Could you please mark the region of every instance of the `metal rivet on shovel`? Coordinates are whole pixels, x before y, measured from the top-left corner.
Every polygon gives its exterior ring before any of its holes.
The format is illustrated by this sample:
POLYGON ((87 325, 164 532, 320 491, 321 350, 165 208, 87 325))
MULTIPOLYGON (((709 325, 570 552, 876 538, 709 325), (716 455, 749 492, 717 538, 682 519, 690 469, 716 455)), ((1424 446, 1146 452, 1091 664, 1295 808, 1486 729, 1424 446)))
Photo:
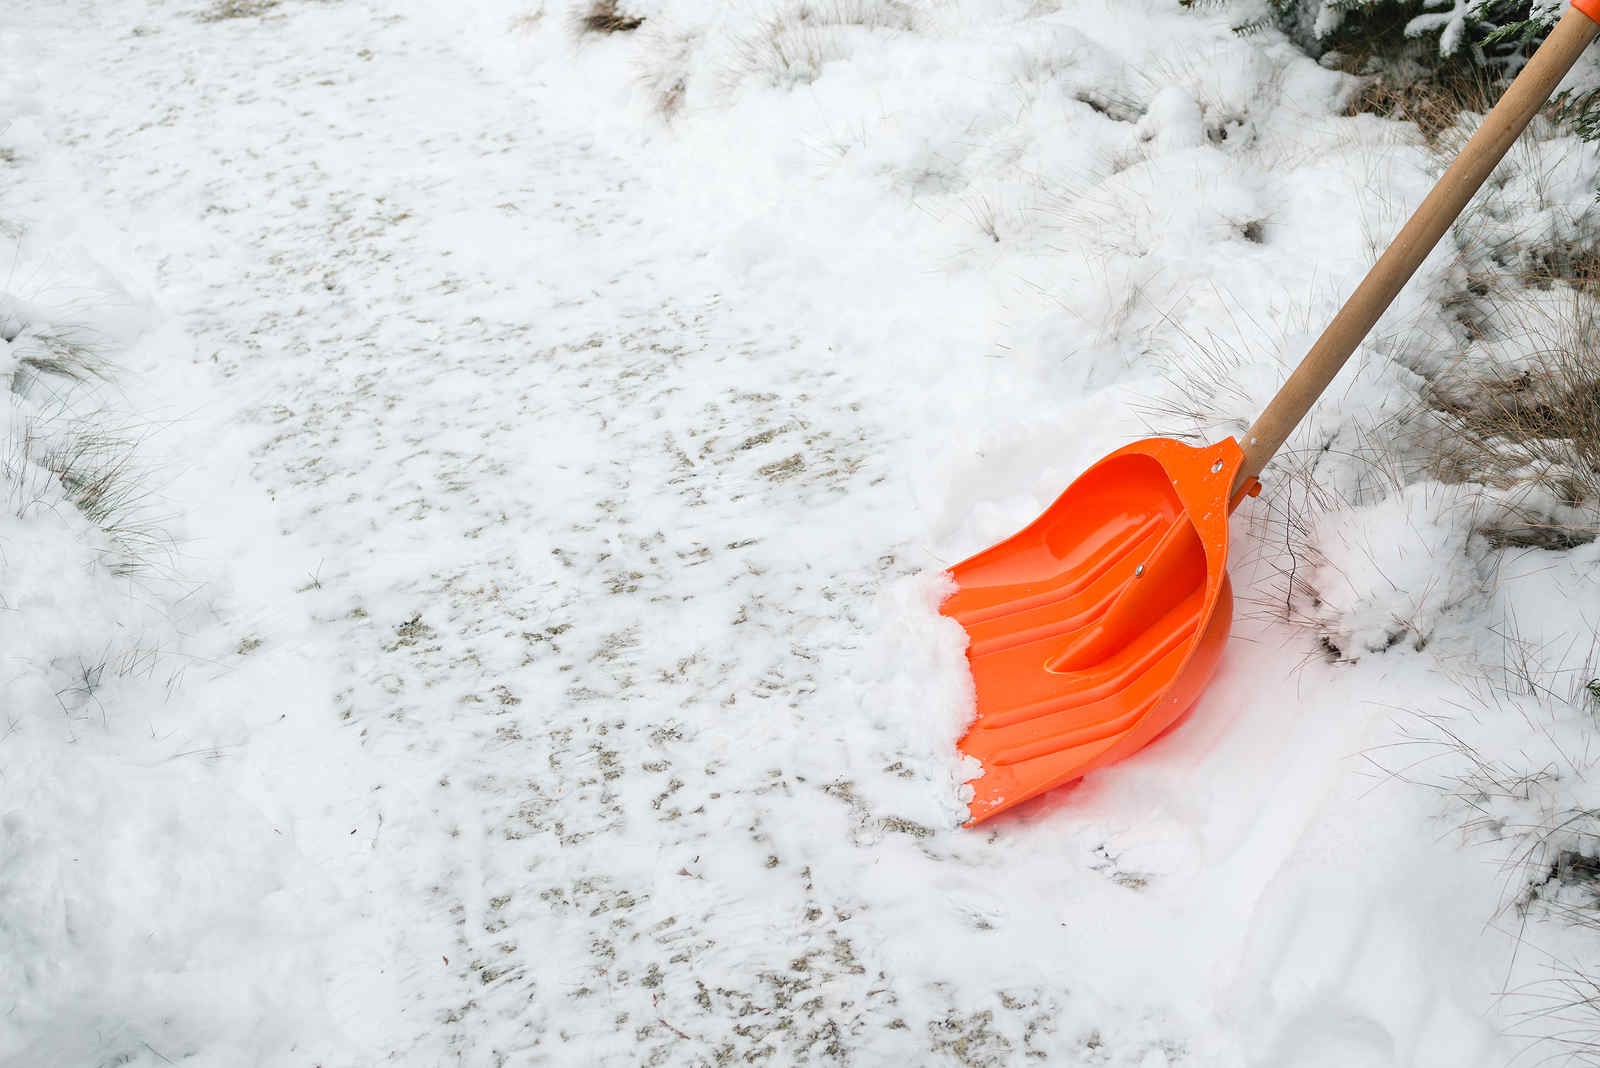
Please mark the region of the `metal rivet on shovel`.
POLYGON ((1115 451, 1082 474, 1040 518, 1016 535, 950 569, 957 588, 940 610, 967 629, 977 717, 958 747, 983 765, 969 805, 971 824, 1133 753, 1171 726, 1199 697, 1221 658, 1231 621, 1232 597, 1227 571, 1228 512, 1261 488, 1257 477, 1600 29, 1600 0, 1575 1, 1247 433, 1198 449, 1170 439, 1145 439, 1115 451))

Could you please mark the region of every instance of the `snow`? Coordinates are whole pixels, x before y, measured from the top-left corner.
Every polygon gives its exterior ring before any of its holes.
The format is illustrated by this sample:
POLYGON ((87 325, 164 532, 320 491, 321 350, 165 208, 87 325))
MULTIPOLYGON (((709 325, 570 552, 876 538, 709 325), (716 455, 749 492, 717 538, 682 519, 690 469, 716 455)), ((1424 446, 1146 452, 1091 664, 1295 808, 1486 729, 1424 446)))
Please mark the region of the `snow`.
POLYGON ((1409 127, 1339 112, 1348 84, 1269 32, 1238 38, 1225 13, 1159 2, 730 4, 650 0, 636 34, 579 36, 559 3, 283 0, 228 19, 160 0, 0 13, 0 106, 0 318, 10 393, 1 520, 0 1061, 7 1064, 723 1064, 1495 1065, 1553 1029, 1501 995, 1593 959, 1593 938, 1556 908, 1589 909, 1580 885, 1530 888, 1567 854, 1594 855, 1589 823, 1594 542, 1561 553, 1489 547, 1471 525, 1496 499, 1419 474, 1413 431, 1430 377, 1458 355, 1501 367, 1525 353, 1503 335, 1472 338, 1447 300, 1484 261, 1585 234, 1594 156, 1554 130, 1510 160, 1482 205, 1482 243, 1446 238, 1235 518, 1233 639, 1217 680, 1187 722, 1134 758, 974 831, 959 827, 970 768, 954 750, 972 708, 960 628, 937 614, 947 566, 1027 523, 1096 457, 1150 429, 1210 438, 1244 429, 1439 171, 1409 127), (110 522, 91 523, 41 457, 97 433, 136 494, 110 522), (66 333, 107 369, 80 382, 18 372, 40 338, 66 333))

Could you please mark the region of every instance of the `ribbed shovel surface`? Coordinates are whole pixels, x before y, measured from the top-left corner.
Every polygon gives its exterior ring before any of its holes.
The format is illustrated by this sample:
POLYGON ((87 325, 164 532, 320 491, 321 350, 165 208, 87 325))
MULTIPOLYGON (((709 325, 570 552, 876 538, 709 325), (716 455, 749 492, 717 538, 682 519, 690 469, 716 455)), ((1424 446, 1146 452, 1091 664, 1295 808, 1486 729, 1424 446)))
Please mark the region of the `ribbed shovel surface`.
POLYGON ((977 696, 976 719, 958 747, 983 763, 983 774, 973 780, 972 823, 1129 754, 1159 735, 1190 707, 1217 665, 1231 619, 1231 596, 1226 575, 1228 492, 1243 456, 1231 439, 1201 450, 1167 439, 1148 439, 1115 452, 1084 473, 1042 516, 1022 532, 951 569, 958 588, 940 610, 963 625, 970 638, 968 654, 977 696))

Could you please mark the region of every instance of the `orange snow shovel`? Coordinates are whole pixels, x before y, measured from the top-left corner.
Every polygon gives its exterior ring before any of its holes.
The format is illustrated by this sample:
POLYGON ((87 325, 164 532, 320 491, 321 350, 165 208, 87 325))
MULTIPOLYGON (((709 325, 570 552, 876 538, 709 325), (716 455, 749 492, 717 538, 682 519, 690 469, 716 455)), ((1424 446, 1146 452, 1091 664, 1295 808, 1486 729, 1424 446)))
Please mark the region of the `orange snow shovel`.
POLYGON ((1044 514, 1023 531, 950 569, 958 588, 940 609, 965 627, 977 701, 976 719, 958 748, 983 764, 969 806, 969 825, 1132 754, 1174 724, 1196 701, 1220 661, 1232 618, 1232 593, 1226 570, 1230 512, 1261 489, 1257 477, 1600 29, 1600 0, 1573 0, 1570 8, 1243 439, 1196 448, 1165 438, 1146 439, 1113 452, 1080 476, 1044 514))

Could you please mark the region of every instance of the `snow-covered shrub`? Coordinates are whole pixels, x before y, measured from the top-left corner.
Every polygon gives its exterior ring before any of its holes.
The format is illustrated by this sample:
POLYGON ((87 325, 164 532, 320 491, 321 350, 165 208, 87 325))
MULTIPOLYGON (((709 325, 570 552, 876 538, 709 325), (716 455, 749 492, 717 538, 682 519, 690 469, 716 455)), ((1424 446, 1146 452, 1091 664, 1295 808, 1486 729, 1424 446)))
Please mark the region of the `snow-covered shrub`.
POLYGON ((1432 397, 1438 408, 1428 432, 1436 474, 1447 481, 1487 486, 1492 505, 1479 529, 1493 545, 1568 548, 1600 538, 1600 308, 1592 293, 1563 282, 1546 291, 1502 298, 1496 307, 1497 321, 1487 326, 1506 338, 1499 357, 1470 362, 1439 379, 1432 397))
MULTIPOLYGON (((1565 9, 1564 0, 1266 0, 1266 11, 1244 19, 1237 28, 1244 33, 1275 24, 1325 64, 1371 78, 1351 104, 1352 111, 1371 112, 1417 122, 1427 136, 1451 123, 1461 111, 1485 112, 1509 77, 1514 76, 1565 9)), ((1554 109, 1586 140, 1600 139, 1600 73, 1579 74, 1578 84, 1559 95, 1554 109)), ((1208 0, 1187 0, 1190 6, 1204 6, 1208 0)))
POLYGON ((1440 56, 1450 56, 1474 50, 1482 61, 1494 64, 1515 63, 1511 56, 1529 42, 1540 38, 1562 13, 1564 0, 1267 0, 1273 19, 1303 46, 1318 52, 1356 46, 1369 51, 1385 45, 1393 47, 1407 40, 1430 43, 1440 56))
MULTIPOLYGON (((1427 411, 1413 426, 1427 477, 1481 487, 1485 496, 1477 527, 1493 546, 1571 547, 1594 539, 1600 532, 1600 265, 1593 251, 1600 236, 1600 209, 1593 192, 1600 179, 1600 150, 1583 141, 1571 123, 1537 119, 1455 226, 1456 262, 1438 293, 1445 311, 1455 319, 1448 339, 1441 336, 1415 368, 1428 380, 1422 398, 1427 411)), ((1461 123, 1435 148, 1440 168, 1452 152, 1450 141, 1466 135, 1467 123, 1461 123)))

